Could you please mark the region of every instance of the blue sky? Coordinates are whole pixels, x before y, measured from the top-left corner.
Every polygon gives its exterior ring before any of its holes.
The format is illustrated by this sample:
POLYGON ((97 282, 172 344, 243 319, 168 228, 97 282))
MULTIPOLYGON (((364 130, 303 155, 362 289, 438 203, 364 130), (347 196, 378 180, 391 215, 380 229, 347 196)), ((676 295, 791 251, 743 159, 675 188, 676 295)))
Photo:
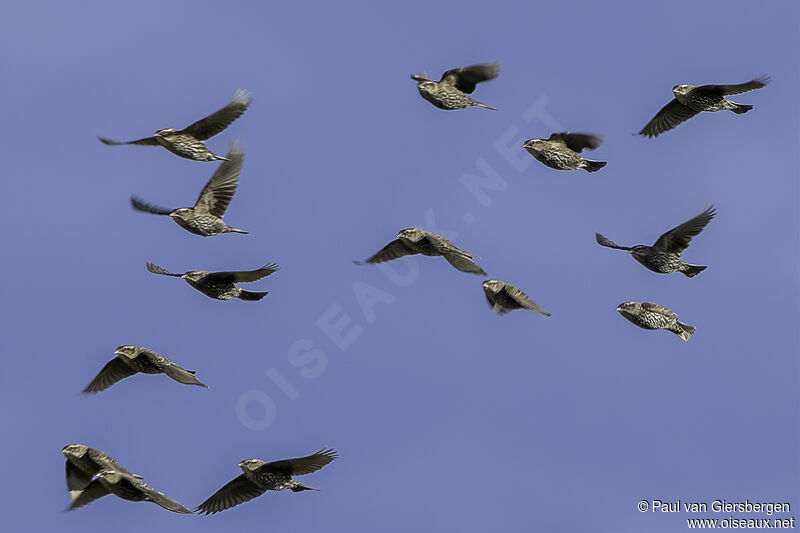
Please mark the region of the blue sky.
POLYGON ((0 119, 5 168, 2 309, 5 363, 1 374, 3 531, 239 531, 431 532, 436 531, 684 531, 689 513, 639 513, 638 501, 777 501, 799 506, 798 419, 798 8, 795 2, 486 3, 465 1, 458 4, 187 2, 7 3, 0 31, 4 85, 0 119), (339 450, 340 459, 302 481, 322 492, 272 493, 213 517, 173 515, 156 506, 108 497, 70 514, 60 449, 73 441, 102 449, 164 493, 193 508, 238 473, 237 462, 253 456, 267 460, 304 455, 327 445, 339 450), (218 165, 183 160, 158 147, 104 147, 94 137, 140 138, 164 127, 182 127, 224 105, 239 87, 252 91, 254 104, 240 120, 207 144, 219 154, 236 138, 248 148, 241 180, 225 220, 252 233, 201 239, 165 219, 132 211, 130 194, 169 207, 189 206, 218 165), (414 257, 385 266, 355 266, 409 226, 440 232, 477 255, 491 277, 517 284, 553 317, 518 311, 500 318, 486 306, 479 277, 457 272, 441 258, 414 257), (668 100, 676 83, 741 83, 764 71, 773 77, 769 87, 733 98, 756 107, 746 115, 703 114, 654 140, 633 136, 668 100), (594 231, 623 244, 651 243, 664 231, 694 215, 711 202, 719 213, 683 256, 709 268, 694 279, 650 273, 625 254, 596 246, 594 231), (422 69, 435 76, 450 68, 494 59, 503 64, 499 79, 479 86, 474 97, 500 110, 440 111, 421 99, 408 75, 422 69), (134 376, 91 398, 78 394, 123 343, 148 346, 192 370, 210 389, 180 386, 163 376, 134 376), (275 261, 282 270, 248 288, 271 291, 261 303, 212 301, 179 281, 147 273, 147 260, 174 271, 250 269, 275 261), (603 133, 605 144, 587 156, 609 164, 597 174, 558 172, 538 164, 521 149, 522 140, 560 130, 603 133), (613 310, 625 300, 650 300, 668 306, 698 331, 687 344, 669 333, 638 330, 613 310))

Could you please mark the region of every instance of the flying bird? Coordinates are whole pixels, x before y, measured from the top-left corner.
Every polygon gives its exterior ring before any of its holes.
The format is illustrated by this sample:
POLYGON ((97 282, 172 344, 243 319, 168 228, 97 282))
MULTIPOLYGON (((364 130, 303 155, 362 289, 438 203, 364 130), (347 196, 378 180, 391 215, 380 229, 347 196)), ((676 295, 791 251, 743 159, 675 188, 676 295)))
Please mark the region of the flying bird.
POLYGON ((197 290, 212 298, 220 300, 228 300, 235 298, 247 301, 256 301, 262 299, 269 292, 252 292, 241 289, 236 282, 254 282, 275 272, 280 268, 275 264, 268 264, 258 269, 250 271, 217 272, 201 271, 189 271, 182 274, 172 273, 152 263, 148 262, 146 266, 151 273, 182 278, 190 285, 197 290))
POLYGON ((607 162, 587 160, 578 154, 584 149, 596 149, 602 142, 602 137, 593 134, 565 132, 561 133, 553 133, 547 140, 539 139, 529 139, 522 145, 533 157, 548 167, 558 170, 572 170, 583 169, 590 173, 595 172, 606 166, 607 162))
POLYGON ((466 66, 446 71, 438 82, 430 80, 425 72, 410 75, 412 79, 418 82, 417 87, 421 96, 435 106, 441 109, 448 110, 464 109, 473 106, 478 106, 493 110, 496 109, 475 100, 469 96, 475 89, 478 83, 494 79, 499 75, 500 68, 499 63, 489 63, 470 66, 466 66))
POLYGON ((250 500, 269 490, 279 491, 284 490, 291 490, 297 492, 308 490, 318 490, 294 480, 292 476, 304 475, 317 471, 337 458, 337 454, 333 449, 324 448, 313 454, 305 457, 275 461, 269 463, 256 459, 248 459, 240 462, 238 466, 242 469, 243 473, 225 485, 195 509, 201 514, 213 514, 230 508, 250 500))
POLYGON ((485 280, 482 285, 487 300, 494 311, 500 314, 505 314, 516 309, 526 309, 534 311, 545 316, 551 316, 551 314, 545 311, 532 301, 530 297, 520 289, 512 284, 496 280, 485 280))
POLYGON ((695 327, 684 324, 679 321, 677 316, 674 312, 667 308, 657 304, 648 302, 637 302, 631 301, 620 304, 616 310, 626 319, 637 326, 644 329, 655 330, 664 329, 672 332, 679 336, 684 342, 688 341, 692 334, 696 331, 695 327))
POLYGON ((480 257, 462 250, 447 239, 437 234, 418 228, 411 228, 400 231, 396 239, 388 244, 373 256, 364 261, 353 261, 357 264, 379 263, 399 258, 403 256, 419 254, 430 256, 444 256, 447 261, 457 269, 463 272, 478 274, 484 276, 488 274, 472 260, 480 257))
POLYGON ((247 231, 229 226, 224 222, 223 217, 236 190, 245 153, 243 147, 237 142, 233 142, 227 157, 210 179, 201 192, 194 206, 189 208, 167 209, 151 205, 136 197, 131 195, 132 206, 137 210, 154 214, 170 216, 176 223, 191 233, 203 236, 214 236, 223 233, 233 232, 247 234, 247 231))
POLYGON ((66 458, 66 479, 71 500, 75 500, 101 470, 113 470, 141 478, 125 469, 113 459, 102 451, 79 444, 71 444, 64 447, 61 452, 66 458))
POLYGON ((704 111, 713 112, 724 110, 729 110, 737 114, 743 114, 752 109, 753 105, 739 104, 723 98, 761 88, 768 84, 770 80, 768 76, 763 75, 750 81, 736 85, 705 85, 699 86, 682 84, 673 87, 674 99, 664 106, 644 127, 638 134, 653 138, 666 131, 670 130, 699 113, 704 111))
POLYGON ((243 114, 251 102, 250 93, 239 88, 230 102, 226 106, 214 113, 192 124, 181 130, 171 128, 161 129, 155 132, 153 136, 126 142, 120 142, 101 137, 97 138, 106 145, 121 145, 128 144, 156 146, 160 145, 178 156, 196 161, 206 161, 227 160, 227 158, 212 153, 203 142, 220 133, 243 114))
POLYGON ((208 387, 195 377, 195 372, 183 368, 159 354, 146 348, 135 346, 128 345, 118 347, 114 352, 117 356, 106 364, 88 386, 84 389, 83 393, 95 393, 107 389, 116 382, 140 372, 148 374, 158 374, 162 373, 180 383, 208 387))
POLYGON ((596 232, 596 241, 602 246, 627 251, 640 263, 651 271, 659 273, 669 273, 680 272, 689 277, 694 277, 708 267, 688 264, 680 259, 682 252, 689 246, 691 239, 700 233, 716 214, 713 206, 709 205, 699 214, 660 236, 653 246, 639 245, 628 247, 618 245, 596 232))
POLYGON ((175 513, 186 514, 193 514, 190 510, 174 500, 157 491, 145 483, 141 479, 127 473, 109 469, 103 469, 97 473, 93 479, 87 486, 73 501, 68 510, 78 509, 97 499, 109 494, 113 494, 123 499, 131 501, 147 501, 155 503, 165 509, 175 513))

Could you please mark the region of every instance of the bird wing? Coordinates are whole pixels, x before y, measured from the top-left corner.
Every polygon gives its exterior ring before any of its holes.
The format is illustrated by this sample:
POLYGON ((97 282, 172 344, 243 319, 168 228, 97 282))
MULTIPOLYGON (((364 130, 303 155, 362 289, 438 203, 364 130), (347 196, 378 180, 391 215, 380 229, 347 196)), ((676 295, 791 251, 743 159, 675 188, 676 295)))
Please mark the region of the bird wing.
POLYGON ((245 111, 251 102, 251 97, 246 90, 238 89, 231 101, 224 107, 216 112, 184 128, 183 133, 187 133, 199 140, 203 141, 221 132, 242 115, 245 111))
POLYGON ((274 461, 267 463, 261 467, 262 470, 271 473, 277 473, 292 476, 309 474, 318 470, 331 462, 338 457, 337 453, 332 449, 324 448, 306 457, 274 461))
POLYGON ((146 266, 148 271, 155 274, 165 275, 175 277, 181 277, 182 274, 171 273, 161 267, 147 261, 146 266))
POLYGON ((106 389, 121 380, 136 374, 136 371, 118 357, 116 357, 108 362, 92 381, 83 391, 83 393, 95 393, 106 389))
POLYGON ((207 210, 210 214, 222 218, 237 188, 245 153, 242 144, 234 140, 227 155, 228 160, 222 163, 202 190, 194 207, 207 210))
POLYGON ((709 205, 700 213, 691 219, 670 230, 659 237, 659 238, 652 247, 664 252, 680 254, 688 247, 690 242, 693 237, 699 234, 715 215, 715 211, 712 205, 709 205))
POLYGON ((146 499, 172 512, 183 514, 192 514, 192 512, 178 502, 168 497, 164 494, 156 490, 142 481, 132 476, 123 474, 123 480, 131 485, 136 489, 146 496, 146 499))
POLYGON ((484 276, 488 274, 467 255, 459 249, 453 250, 448 249, 442 254, 451 265, 457 269, 463 272, 478 274, 484 276))
POLYGON ((94 462, 100 465, 100 470, 106 469, 108 470, 112 470, 139 478, 141 477, 128 471, 112 458, 103 452, 99 450, 91 448, 88 448, 87 453, 90 459, 94 462))
POLYGON ((565 132, 561 133, 552 133, 548 140, 555 141, 561 141, 570 149, 579 153, 584 149, 595 149, 599 147, 603 140, 601 136, 583 133, 576 133, 565 132))
POLYGON ((250 481, 243 473, 228 483, 194 509, 201 514, 213 514, 228 509, 257 497, 264 493, 267 490, 250 481))
POLYGON ((388 244, 371 257, 363 261, 353 261, 357 264, 374 263, 380 263, 396 259, 404 256, 417 254, 418 253, 409 247, 399 239, 396 239, 388 244))
POLYGON ((653 303, 649 302, 642 302, 642 307, 645 311, 659 314, 668 316, 675 315, 672 311, 665 307, 658 304, 653 303))
POLYGON ((133 195, 130 198, 131 203, 133 208, 137 210, 154 214, 161 215, 169 215, 175 210, 160 207, 150 204, 133 195))
POLYGON ((602 246, 620 250, 630 251, 633 248, 617 245, 617 244, 598 233, 596 233, 596 240, 598 244, 602 246))
POLYGON ((110 139, 104 137, 98 136, 98 140, 107 145, 115 146, 118 145, 127 145, 131 144, 138 145, 148 145, 155 146, 159 145, 159 144, 155 137, 149 137, 136 140, 132 141, 125 141, 121 142, 110 139))
POLYGON ((76 492, 83 491, 90 483, 92 479, 92 476, 84 472, 73 464, 70 460, 66 460, 66 479, 71 498, 74 500, 77 496, 76 492))
POLYGON ((75 510, 80 508, 95 500, 100 498, 110 493, 110 492, 106 485, 99 479, 93 479, 80 493, 72 502, 68 509, 69 510, 75 510))
POLYGON ((195 376, 195 371, 189 371, 170 361, 167 361, 167 363, 163 370, 165 374, 174 380, 181 383, 201 386, 207 388, 207 386, 198 380, 195 376))
POLYGON ((696 89, 699 93, 705 95, 726 96, 739 94, 761 88, 768 84, 771 79, 766 75, 762 75, 747 82, 741 84, 727 85, 707 85, 701 86, 696 89))
POLYGON ((503 290, 511 298, 524 308, 535 311, 545 316, 551 316, 551 314, 545 311, 536 304, 527 294, 517 287, 506 283, 503 290))
POLYGON ((478 83, 490 80, 496 78, 499 74, 500 66, 498 62, 466 66, 446 71, 442 76, 440 82, 453 86, 462 92, 468 94, 474 91, 478 83))
POLYGON ((264 266, 258 269, 249 271, 213 272, 206 276, 206 280, 210 281, 233 282, 252 282, 263 278, 279 270, 279 265, 272 263, 264 266))
POLYGON ((690 108, 673 99, 660 110, 644 127, 638 134, 650 137, 655 137, 664 132, 672 129, 681 123, 695 116, 699 111, 690 108))

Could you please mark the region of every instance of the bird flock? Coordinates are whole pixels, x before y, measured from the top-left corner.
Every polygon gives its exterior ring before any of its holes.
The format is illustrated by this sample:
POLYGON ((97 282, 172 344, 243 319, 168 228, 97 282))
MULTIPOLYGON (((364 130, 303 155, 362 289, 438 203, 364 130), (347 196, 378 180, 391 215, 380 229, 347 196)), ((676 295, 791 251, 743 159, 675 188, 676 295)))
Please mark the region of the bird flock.
MULTIPOLYGON (((165 127, 149 137, 123 143, 98 136, 105 145, 161 146, 180 157, 201 162, 222 161, 192 207, 169 209, 156 206, 131 195, 131 206, 138 211, 172 218, 179 226, 191 233, 206 237, 229 233, 249 233, 227 224, 223 218, 237 188, 245 156, 243 144, 233 140, 226 157, 214 153, 203 143, 227 128, 245 112, 252 101, 249 92, 238 89, 230 102, 218 111, 180 130, 165 127)), ((149 501, 175 513, 192 514, 191 510, 146 484, 140 475, 132 473, 102 451, 79 444, 66 445, 61 452, 66 458, 66 479, 71 503, 67 510, 75 510, 110 493, 129 501, 149 501)), ((214 514, 250 500, 269 490, 301 492, 315 489, 296 481, 293 477, 313 473, 338 458, 336 450, 325 447, 308 456, 266 462, 259 459, 245 459, 237 464, 242 472, 194 509, 201 514, 214 514)), ((739 85, 675 85, 672 99, 638 133, 652 139, 704 111, 711 112, 726 110, 742 115, 754 106, 732 102, 724 97, 763 88, 770 80, 764 75, 739 85)), ((667 274, 679 272, 691 279, 708 267, 684 262, 680 256, 717 213, 709 204, 701 213, 662 234, 653 245, 620 246, 599 233, 594 236, 600 246, 629 252, 635 260, 652 272, 667 274)), ((424 73, 413 74, 420 96, 441 110, 459 110, 475 106, 498 111, 470 96, 479 84, 499 77, 499 62, 454 68, 443 73, 439 81, 433 81, 424 73)), ((153 350, 139 346, 118 346, 112 358, 82 392, 91 395, 135 374, 164 374, 179 383, 207 388, 194 374, 153 350)), ((481 257, 464 250, 442 236, 419 228, 402 229, 394 239, 365 261, 353 261, 358 265, 382 263, 410 255, 441 256, 458 271, 489 277, 475 261, 481 257)), ((244 290, 237 284, 255 282, 278 271, 278 264, 271 263, 254 270, 221 272, 191 270, 178 275, 148 261, 145 268, 153 274, 181 278, 211 299, 259 301, 269 292, 244 290)), ((528 139, 521 147, 545 166, 558 170, 601 171, 608 163, 582 158, 581 151, 598 149, 603 137, 588 133, 554 132, 546 139, 528 139)), ((670 331, 686 342, 697 329, 679 321, 676 313, 656 303, 628 301, 615 308, 620 315, 642 329, 670 331)), ((508 282, 486 278, 481 285, 492 310, 502 315, 519 308, 550 316, 521 289, 508 282)))

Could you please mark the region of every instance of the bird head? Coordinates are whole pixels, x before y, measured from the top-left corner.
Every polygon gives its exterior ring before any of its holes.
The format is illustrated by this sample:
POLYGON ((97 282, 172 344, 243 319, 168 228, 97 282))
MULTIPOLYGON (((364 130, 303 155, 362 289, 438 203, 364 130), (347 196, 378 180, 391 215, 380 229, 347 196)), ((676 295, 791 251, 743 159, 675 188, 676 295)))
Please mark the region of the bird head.
POLYGON ((676 96, 679 95, 686 95, 695 87, 691 85, 681 84, 673 87, 673 92, 676 96))
POLYGON ((418 89, 421 93, 434 94, 437 84, 438 83, 428 80, 426 81, 419 81, 417 85, 418 89))
POLYGON ((637 315, 641 308, 641 303, 639 302, 630 301, 619 304, 616 310, 622 315, 627 318, 628 317, 637 315))
POLYGON ((122 357, 126 359, 134 359, 139 355, 140 351, 138 347, 130 345, 119 346, 115 351, 115 355, 122 357))
POLYGON ((542 147, 543 139, 529 139, 523 143, 522 147, 530 152, 539 151, 542 147))
POLYGON ((189 218, 192 211, 190 208, 180 208, 173 211, 169 214, 170 217, 184 219, 189 218))
POLYGON ((177 133, 179 131, 172 128, 164 128, 166 129, 161 129, 155 132, 154 135, 156 137, 162 137, 177 133))
POLYGON ((498 293, 502 288, 503 282, 496 280, 487 280, 482 283, 482 288, 487 292, 498 293))
POLYGON ((630 253, 635 256, 642 257, 647 255, 650 248, 649 246, 641 245, 636 245, 631 248, 630 253))
POLYGON ((266 463, 258 459, 248 459, 240 462, 237 466, 246 472, 251 471, 249 472, 255 471, 266 463))
POLYGON ((199 281, 210 273, 207 271, 191 271, 183 274, 181 276, 184 280, 199 281))
POLYGON ((68 457, 76 458, 80 458, 84 456, 88 450, 87 446, 79 444, 71 444, 64 447, 61 451, 62 454, 68 457))
POLYGON ((413 242, 418 242, 422 238, 423 234, 422 230, 418 228, 408 228, 402 230, 398 233, 397 238, 407 240, 413 242))

